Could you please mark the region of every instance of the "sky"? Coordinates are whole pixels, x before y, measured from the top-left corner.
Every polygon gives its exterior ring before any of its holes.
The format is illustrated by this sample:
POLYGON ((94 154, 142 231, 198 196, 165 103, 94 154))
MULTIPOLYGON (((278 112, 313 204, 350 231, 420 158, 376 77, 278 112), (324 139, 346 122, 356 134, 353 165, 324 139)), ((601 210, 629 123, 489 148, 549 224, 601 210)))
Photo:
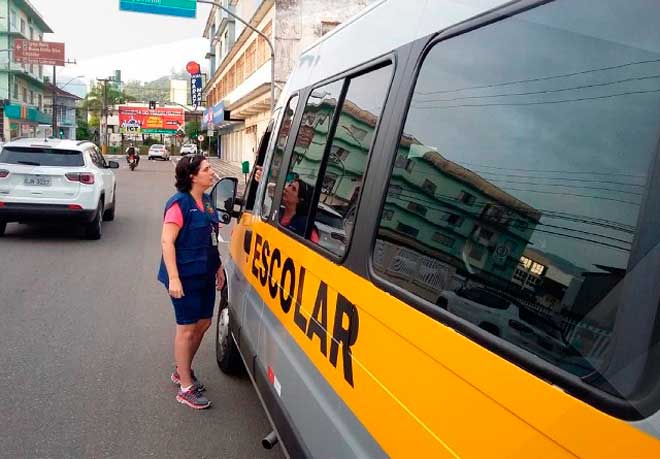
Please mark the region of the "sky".
MULTIPOLYGON (((64 83, 74 77, 83 76, 74 80, 64 89, 78 94, 90 80, 110 76, 117 69, 121 69, 123 81, 135 80, 150 81, 169 74, 171 69, 182 70, 187 62, 194 60, 205 66, 206 62, 204 58, 208 48, 208 41, 202 35, 211 6, 198 4, 197 19, 192 19, 119 11, 119 0, 30 0, 54 33, 43 36, 45 41, 65 42, 66 58, 78 62, 58 69, 57 80, 64 83)), ((52 72, 52 68, 46 67, 44 71, 49 76, 52 72)))

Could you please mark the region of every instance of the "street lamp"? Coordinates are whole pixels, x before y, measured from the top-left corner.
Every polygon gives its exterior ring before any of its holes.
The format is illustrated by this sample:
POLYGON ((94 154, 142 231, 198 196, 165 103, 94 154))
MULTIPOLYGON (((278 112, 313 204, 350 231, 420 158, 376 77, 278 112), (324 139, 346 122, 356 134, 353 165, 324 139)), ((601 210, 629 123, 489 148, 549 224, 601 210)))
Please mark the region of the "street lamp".
POLYGON ((251 25, 246 21, 217 2, 210 0, 195 0, 199 3, 209 4, 217 7, 231 16, 256 33, 264 39, 270 48, 271 54, 271 82, 270 86, 271 100, 271 112, 273 112, 275 107, 274 89, 275 81, 275 56, 274 47, 270 39, 263 33, 251 25))

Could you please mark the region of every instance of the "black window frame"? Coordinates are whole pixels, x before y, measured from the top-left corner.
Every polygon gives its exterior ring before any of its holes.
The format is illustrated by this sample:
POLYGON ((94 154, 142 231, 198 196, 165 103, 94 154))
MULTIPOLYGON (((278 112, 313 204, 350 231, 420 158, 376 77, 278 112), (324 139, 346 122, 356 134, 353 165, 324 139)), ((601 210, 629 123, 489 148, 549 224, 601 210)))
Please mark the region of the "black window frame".
MULTIPOLYGON (((268 171, 264 170, 262 176, 262 180, 266 179, 272 165, 273 158, 284 119, 285 114, 292 99, 298 96, 298 100, 291 121, 290 131, 283 149, 282 166, 290 162, 289 149, 294 147, 290 140, 297 137, 298 128, 300 121, 301 112, 299 110, 302 91, 293 91, 281 108, 282 112, 278 115, 277 131, 276 135, 271 134, 267 155, 270 154, 268 171)), ((281 168, 280 170, 280 176, 275 184, 274 194, 268 214, 263 214, 263 204, 267 191, 267 182, 260 197, 259 212, 262 221, 269 222, 277 218, 278 211, 281 200, 282 188, 280 188, 281 178, 281 168)))
MULTIPOLYGON (((346 246, 343 254, 339 255, 311 241, 310 237, 316 215, 320 193, 320 189, 326 170, 338 121, 340 117, 347 91, 350 87, 350 80, 380 69, 386 67, 391 66, 391 73, 381 111, 372 136, 363 175, 363 185, 368 173, 372 159, 373 153, 389 100, 392 96, 392 90, 397 71, 397 53, 387 53, 343 72, 319 81, 298 91, 299 98, 292 124, 283 159, 283 165, 286 164, 286 174, 281 174, 275 193, 269 223, 293 239, 318 253, 336 264, 345 265, 348 258, 358 229, 354 225, 352 234, 346 246), (343 81, 339 98, 328 129, 328 140, 324 148, 323 157, 318 174, 304 236, 299 235, 280 224, 279 217, 279 210, 283 191, 290 166, 299 130, 302 125, 304 111, 310 97, 314 90, 339 81, 343 81)), ((358 220, 365 186, 361 186, 356 202, 356 208, 354 221, 358 220)))
MULTIPOLYGON (((370 205, 378 206, 375 212, 375 224, 370 232, 370 242, 369 249, 366 253, 366 276, 375 285, 431 318, 458 331, 477 344, 489 350, 531 374, 554 384, 570 395, 605 413, 626 421, 638 421, 646 418, 650 415, 642 415, 637 407, 631 403, 583 382, 579 377, 559 368, 513 344, 494 338, 492 334, 466 323, 462 323, 458 317, 380 276, 375 268, 376 246, 378 239, 378 229, 385 206, 388 187, 397 157, 398 146, 404 131, 419 76, 428 55, 433 48, 443 42, 489 25, 506 20, 543 5, 554 2, 554 0, 520 0, 522 1, 504 5, 488 12, 417 40, 400 48, 410 47, 414 55, 409 58, 410 69, 405 76, 406 84, 399 89, 400 94, 397 100, 398 108, 402 112, 395 118, 396 126, 389 127, 398 133, 392 137, 396 139, 390 158, 387 175, 381 179, 384 183, 379 200, 371 200, 370 205)), ((660 383, 653 387, 642 400, 633 400, 638 405, 645 406, 660 399, 660 383)), ((660 139, 658 139, 655 155, 655 172, 660 168, 660 139)), ((647 365, 655 365, 652 361, 647 365)), ((660 316, 656 320, 660 322, 660 316)))

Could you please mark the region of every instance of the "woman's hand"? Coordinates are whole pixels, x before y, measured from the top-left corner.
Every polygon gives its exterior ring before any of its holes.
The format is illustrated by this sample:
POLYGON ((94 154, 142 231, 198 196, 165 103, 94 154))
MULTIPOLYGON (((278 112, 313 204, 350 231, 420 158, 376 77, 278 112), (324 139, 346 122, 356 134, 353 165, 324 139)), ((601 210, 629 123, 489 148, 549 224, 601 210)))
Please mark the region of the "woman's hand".
POLYGON ((224 271, 222 267, 220 267, 217 272, 216 276, 217 282, 216 287, 217 285, 217 290, 220 291, 223 289, 226 280, 224 271))
POLYGON ((263 167, 261 166, 255 166, 255 168, 254 177, 255 181, 260 182, 262 177, 263 171, 263 167))
POLYGON ((169 284, 169 293, 172 298, 179 299, 185 296, 183 290, 182 284, 179 278, 174 278, 176 279, 170 279, 169 284))

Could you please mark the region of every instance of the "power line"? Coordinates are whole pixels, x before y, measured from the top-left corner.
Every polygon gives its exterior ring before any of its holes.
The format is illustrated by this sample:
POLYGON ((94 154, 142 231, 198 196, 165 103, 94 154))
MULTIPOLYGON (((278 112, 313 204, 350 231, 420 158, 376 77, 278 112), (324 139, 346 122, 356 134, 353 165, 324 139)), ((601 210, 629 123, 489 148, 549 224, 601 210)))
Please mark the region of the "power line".
POLYGON ((519 84, 523 83, 532 82, 544 81, 561 78, 565 78, 585 74, 617 69, 624 68, 629 66, 660 62, 660 59, 639 61, 613 66, 576 72, 536 78, 517 80, 486 85, 468 87, 450 90, 442 90, 426 92, 415 91, 415 94, 429 95, 430 94, 440 94, 457 92, 475 89, 481 89, 519 84))
POLYGON ((630 78, 626 79, 603 83, 592 84, 573 87, 539 91, 534 91, 517 93, 501 94, 496 94, 480 96, 469 96, 446 99, 433 99, 423 100, 415 99, 415 103, 447 102, 459 100, 495 98, 499 97, 520 96, 547 94, 599 87, 609 86, 626 82, 635 81, 640 81, 650 79, 656 79, 660 78, 660 75, 653 75, 651 76, 630 78))
POLYGON ((466 107, 478 107, 501 106, 521 106, 542 105, 546 105, 563 103, 585 101, 612 98, 621 96, 654 93, 660 92, 660 88, 655 90, 637 91, 633 91, 600 96, 571 99, 566 99, 554 101, 534 102, 506 103, 478 104, 465 104, 441 107, 443 106, 428 106, 424 107, 416 106, 411 106, 416 109, 421 110, 436 109, 434 110, 466 107))
POLYGON ((484 164, 473 163, 467 162, 459 162, 458 164, 464 165, 468 165, 502 170, 521 171, 536 172, 551 173, 574 174, 595 175, 620 176, 637 177, 646 178, 646 175, 642 174, 639 175, 635 174, 624 174, 612 172, 599 172, 587 171, 583 172, 560 170, 529 169, 519 168, 505 168, 496 166, 492 166, 484 164))

